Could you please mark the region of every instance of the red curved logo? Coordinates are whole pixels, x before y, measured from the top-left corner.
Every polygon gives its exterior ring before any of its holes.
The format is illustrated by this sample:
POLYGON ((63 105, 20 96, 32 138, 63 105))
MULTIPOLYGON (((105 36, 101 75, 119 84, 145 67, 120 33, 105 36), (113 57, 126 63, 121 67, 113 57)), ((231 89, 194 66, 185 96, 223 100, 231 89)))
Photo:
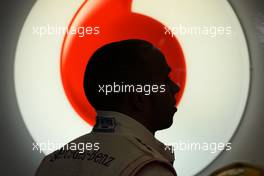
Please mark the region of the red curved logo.
POLYGON ((81 6, 74 16, 68 28, 75 26, 99 26, 99 35, 87 35, 84 37, 80 37, 76 35, 66 34, 63 43, 61 53, 61 76, 64 89, 68 99, 75 110, 83 119, 91 125, 94 125, 95 121, 95 111, 86 98, 83 87, 83 82, 85 69, 91 55, 99 48, 107 43, 128 39, 142 39, 150 42, 160 49, 164 54, 168 63, 172 70, 170 76, 172 80, 180 86, 180 91, 176 96, 178 104, 183 94, 186 80, 186 67, 182 49, 176 38, 169 35, 165 35, 165 28, 163 24, 148 16, 132 12, 131 11, 132 0, 100 0, 92 1, 86 0, 81 6))

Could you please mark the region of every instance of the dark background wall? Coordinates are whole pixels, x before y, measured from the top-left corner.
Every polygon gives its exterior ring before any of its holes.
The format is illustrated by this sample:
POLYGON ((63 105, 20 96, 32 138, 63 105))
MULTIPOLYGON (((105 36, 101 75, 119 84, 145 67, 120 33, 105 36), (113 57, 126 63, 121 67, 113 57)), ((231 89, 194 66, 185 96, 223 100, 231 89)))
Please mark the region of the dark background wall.
POLYGON ((264 169, 264 77, 263 79, 264 71, 264 41, 260 39, 264 37, 264 0, 230 0, 231 5, 237 14, 246 35, 250 55, 251 69, 251 84, 247 106, 244 116, 240 125, 237 131, 232 139, 232 151, 230 152, 223 153, 207 168, 201 172, 201 176, 207 175, 217 168, 224 166, 231 163, 238 162, 244 162, 256 165, 264 169), (260 27, 262 25, 262 32, 261 34, 260 27))
MULTIPOLYGON (((32 151, 32 144, 33 140, 26 128, 17 105, 14 87, 14 75, 13 71, 15 51, 19 35, 24 22, 30 10, 34 4, 35 0, 4 0, 0 2, 0 84, 0 137, 1 141, 0 148, 0 175, 6 175, 11 176, 19 175, 28 176, 33 175, 40 161, 44 155, 32 151)), ((215 161, 199 174, 201 176, 207 175, 216 169, 227 164, 238 161, 243 161, 257 165, 264 168, 264 142, 263 137, 264 133, 264 81, 263 77, 264 73, 264 43, 260 43, 257 27, 256 17, 264 14, 264 0, 231 0, 231 4, 238 15, 247 37, 249 47, 251 62, 251 88, 247 107, 241 125, 232 139, 232 151, 227 153, 222 153, 215 161)))
POLYGON ((36 152, 32 152, 32 144, 33 140, 26 128, 20 114, 16 101, 14 86, 14 60, 16 47, 20 32, 22 28, 23 24, 35 1, 36 0, 4 0, 0 2, 0 77, 0 131, 1 129, 0 136, 1 141, 0 148, 1 153, 0 156, 0 175, 7 176, 13 176, 17 175, 26 176, 31 176, 39 163, 42 156, 36 152))

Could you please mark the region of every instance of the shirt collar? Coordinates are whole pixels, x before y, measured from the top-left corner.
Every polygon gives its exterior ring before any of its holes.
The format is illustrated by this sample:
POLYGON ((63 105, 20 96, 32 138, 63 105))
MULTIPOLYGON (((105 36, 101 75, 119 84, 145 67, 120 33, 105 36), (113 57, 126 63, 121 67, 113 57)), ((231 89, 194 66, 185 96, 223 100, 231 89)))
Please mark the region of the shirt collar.
POLYGON ((147 144, 154 148, 156 150, 172 163, 174 162, 174 155, 170 150, 166 150, 166 146, 161 142, 157 140, 149 130, 143 125, 129 116, 125 114, 119 112, 113 111, 97 111, 97 116, 106 117, 114 117, 116 122, 115 133, 131 134, 138 138, 142 140, 147 144))

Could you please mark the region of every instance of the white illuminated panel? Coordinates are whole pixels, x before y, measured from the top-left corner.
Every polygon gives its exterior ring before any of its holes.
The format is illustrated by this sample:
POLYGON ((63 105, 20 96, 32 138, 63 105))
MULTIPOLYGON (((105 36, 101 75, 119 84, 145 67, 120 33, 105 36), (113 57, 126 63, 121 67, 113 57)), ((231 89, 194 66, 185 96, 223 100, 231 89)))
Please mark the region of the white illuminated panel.
MULTIPOLYGON (((231 27, 232 31, 231 35, 211 37, 204 35, 176 35, 184 51, 187 68, 187 80, 185 92, 174 118, 174 125, 169 129, 158 132, 157 137, 162 141, 169 144, 177 142, 196 143, 228 142, 238 126, 242 116, 246 103, 249 85, 249 60, 247 47, 241 27, 236 16, 227 1, 221 0, 134 0, 133 5, 133 11, 152 17, 170 28, 181 25, 186 26, 218 26, 231 27)), ((30 13, 22 30, 17 48, 15 66, 15 83, 18 102, 24 121, 30 133, 36 142, 58 142, 66 143, 92 130, 73 110, 64 93, 60 77, 60 51, 64 35, 38 36, 32 28, 39 26, 67 26, 73 15, 84 0, 65 1, 61 0, 38 0, 30 13)), ((218 156, 219 152, 212 153, 208 151, 176 151, 175 167, 179 176, 185 176, 194 175, 210 163, 218 156)), ((46 155, 52 151, 45 150, 46 155)))
MULTIPOLYGON (((70 105, 63 90, 60 74, 60 53, 63 40, 65 34, 57 35, 45 35, 41 36, 37 34, 35 27, 61 27, 67 27, 73 16, 84 0, 64 1, 66 0, 39 0, 36 3, 30 13, 23 27, 17 47, 15 65, 15 85, 17 98, 20 110, 22 114, 25 123, 34 140, 39 143, 45 143, 49 142, 60 143, 66 143, 82 135, 91 131, 91 127, 86 124, 77 114, 70 105)), ((53 151, 45 150, 44 152, 47 154, 53 151)))
MULTIPOLYGON (((220 0, 175 0, 158 2, 146 0, 136 0, 133 7, 134 11, 148 15, 161 22, 170 28, 176 27, 181 25, 187 27, 211 27, 216 26, 231 27, 232 31, 231 35, 225 35, 213 37, 213 35, 185 35, 182 31, 182 34, 176 36, 182 46, 185 56, 187 68, 187 82, 185 91, 177 112, 174 117, 174 123, 172 127, 167 130, 163 130, 156 135, 158 139, 168 144, 179 143, 186 143, 187 146, 193 143, 199 143, 203 147, 205 142, 214 145, 211 143, 227 143, 234 133, 237 128, 242 117, 246 102, 249 88, 250 77, 249 68, 249 56, 247 46, 243 32, 238 20, 230 5, 227 1, 220 0)), ((176 151, 175 154, 176 159, 174 165, 178 174, 184 176, 194 175, 206 166, 218 156, 220 152, 197 150, 190 150, 186 147, 186 151, 176 151)))

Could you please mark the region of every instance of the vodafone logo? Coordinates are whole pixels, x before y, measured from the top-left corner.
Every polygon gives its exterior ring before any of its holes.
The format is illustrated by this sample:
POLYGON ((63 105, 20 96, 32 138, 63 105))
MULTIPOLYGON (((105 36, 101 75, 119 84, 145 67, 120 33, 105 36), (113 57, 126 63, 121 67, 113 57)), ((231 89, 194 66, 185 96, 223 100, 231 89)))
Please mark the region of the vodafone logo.
MULTIPOLYGON (((168 63, 172 69, 171 78, 181 86, 181 91, 177 98, 181 100, 178 106, 178 111, 175 115, 173 126, 169 129, 157 133, 156 137, 165 143, 170 144, 180 141, 201 143, 206 142, 228 142, 238 126, 243 114, 247 98, 250 81, 248 50, 242 29, 236 16, 229 4, 223 0, 219 1, 205 0, 199 2, 190 0, 158 0, 154 1, 146 0, 77 0, 71 1, 57 0, 53 1, 38 0, 32 9, 23 27, 17 47, 15 65, 14 69, 17 100, 25 123, 34 140, 39 143, 48 141, 66 143, 77 137, 89 132, 94 121, 94 111, 85 97, 82 86, 84 70, 89 59, 95 50, 106 43, 119 40, 135 38, 150 41, 164 53, 168 63), (190 27, 195 26, 215 27, 223 26, 229 29, 230 35, 223 35, 214 37, 206 35, 206 32, 191 34, 184 30, 184 35, 175 30, 173 31, 175 35, 168 35, 168 29, 174 29, 178 26, 190 27), (61 31, 61 27, 68 29, 67 33, 61 31), (90 27, 84 29, 79 27, 90 27)), ((175 167, 179 175, 193 175, 203 169, 219 155, 220 151, 213 152, 199 151, 175 151, 175 167)), ((47 154, 52 151, 43 151, 47 154)))
POLYGON ((61 71, 63 84, 68 98, 75 109, 83 119, 92 124, 94 123, 94 115, 95 113, 88 102, 83 89, 83 81, 85 69, 90 57, 92 56, 93 52, 104 44, 127 39, 143 39, 152 43, 162 51, 167 58, 167 62, 172 69, 171 78, 182 88, 177 99, 179 100, 183 93, 185 84, 185 63, 183 53, 179 43, 176 38, 165 34, 164 28, 166 28, 163 24, 148 16, 131 11, 132 1, 130 0, 115 1, 111 0, 103 0, 99 1, 85 1, 73 18, 70 27, 81 26, 87 26, 91 25, 100 27, 100 34, 88 36, 84 38, 73 35, 66 35, 62 48, 61 63, 61 71))

